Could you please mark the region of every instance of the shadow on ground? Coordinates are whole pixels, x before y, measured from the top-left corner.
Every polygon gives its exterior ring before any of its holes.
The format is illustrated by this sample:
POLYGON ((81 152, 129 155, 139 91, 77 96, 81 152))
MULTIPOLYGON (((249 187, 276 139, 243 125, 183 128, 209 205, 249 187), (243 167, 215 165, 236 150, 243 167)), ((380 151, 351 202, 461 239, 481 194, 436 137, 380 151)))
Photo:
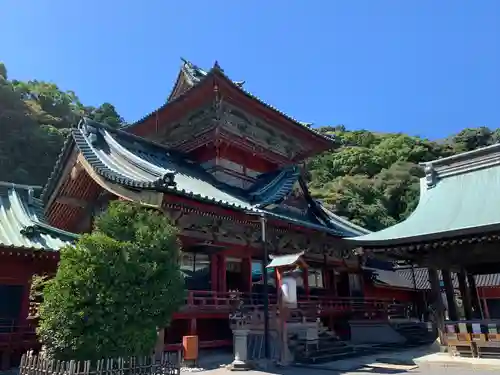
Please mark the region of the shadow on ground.
MULTIPOLYGON (((365 356, 346 359, 320 364, 296 365, 284 367, 270 366, 266 369, 258 365, 255 371, 247 372, 248 375, 257 374, 298 375, 310 375, 311 372, 340 374, 344 373, 383 374, 401 374, 416 370, 419 367, 415 364, 414 359, 420 357, 436 352, 436 348, 428 345, 427 346, 403 350, 389 350, 378 353, 365 356)), ((216 351, 205 351, 200 354, 198 368, 202 368, 210 374, 221 374, 226 373, 226 369, 221 367, 232 362, 232 354, 230 351, 226 352, 216 351)))

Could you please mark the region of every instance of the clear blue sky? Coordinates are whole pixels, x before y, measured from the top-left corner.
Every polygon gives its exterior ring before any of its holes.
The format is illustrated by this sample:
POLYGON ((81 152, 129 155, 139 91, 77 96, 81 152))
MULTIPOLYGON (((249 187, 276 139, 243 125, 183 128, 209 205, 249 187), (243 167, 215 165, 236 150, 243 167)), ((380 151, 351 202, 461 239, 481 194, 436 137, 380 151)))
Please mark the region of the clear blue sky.
POLYGON ((11 78, 48 80, 57 83, 61 88, 74 90, 85 104, 97 105, 106 101, 113 103, 127 121, 134 121, 162 104, 172 88, 183 56, 202 67, 209 68, 216 59, 228 75, 235 80, 245 80, 247 89, 299 120, 313 122, 316 126, 344 124, 349 128, 391 132, 401 131, 433 138, 444 137, 465 127, 486 125, 495 128, 500 126, 500 0, 307 0, 197 0, 185 1, 163 0, 79 0, 0 0, 0 61, 5 61, 11 78))

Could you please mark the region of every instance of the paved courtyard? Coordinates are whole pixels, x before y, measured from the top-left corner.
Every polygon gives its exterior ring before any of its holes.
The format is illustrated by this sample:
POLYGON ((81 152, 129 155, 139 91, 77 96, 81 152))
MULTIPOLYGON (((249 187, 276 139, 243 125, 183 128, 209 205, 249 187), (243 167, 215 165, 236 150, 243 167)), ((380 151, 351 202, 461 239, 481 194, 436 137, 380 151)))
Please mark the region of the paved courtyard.
MULTIPOLYGON (((267 374, 286 375, 338 374, 351 375, 376 374, 441 375, 449 374, 458 375, 487 375, 500 373, 500 360, 451 358, 448 354, 436 352, 434 347, 421 347, 408 350, 387 352, 361 357, 341 360, 324 364, 299 367, 290 367, 282 368, 270 367, 266 372, 265 370, 243 372, 249 375, 263 375, 267 374)), ((220 364, 229 364, 233 356, 228 353, 220 354, 211 353, 200 361, 200 366, 206 370, 193 369, 181 372, 185 374, 191 372, 206 375, 220 375, 234 373, 224 368, 220 368, 220 364)))
MULTIPOLYGON (((471 369, 463 369, 455 367, 441 367, 439 366, 429 369, 399 370, 395 369, 371 368, 348 371, 327 370, 317 369, 292 368, 275 371, 275 370, 266 372, 258 371, 253 371, 245 372, 242 374, 253 375, 264 375, 268 374, 285 375, 310 375, 315 374, 319 375, 326 374, 360 375, 369 374, 385 374, 395 375, 399 374, 418 375, 446 375, 450 374, 457 375, 489 375, 498 374, 498 370, 479 369, 471 371, 471 369)), ((217 369, 200 372, 198 374, 209 375, 214 375, 235 374, 235 372, 231 372, 225 369, 217 369)))

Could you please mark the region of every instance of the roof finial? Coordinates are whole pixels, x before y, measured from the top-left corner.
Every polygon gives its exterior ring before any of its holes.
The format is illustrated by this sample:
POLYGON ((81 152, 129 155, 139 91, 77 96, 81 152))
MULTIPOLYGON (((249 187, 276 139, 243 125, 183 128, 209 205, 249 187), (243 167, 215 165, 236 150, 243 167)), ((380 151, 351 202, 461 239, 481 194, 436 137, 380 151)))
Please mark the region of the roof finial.
POLYGON ((427 188, 431 188, 431 187, 435 186, 436 180, 435 182, 436 177, 436 173, 435 172, 434 167, 431 163, 427 163, 429 164, 426 164, 424 169, 426 182, 427 188))
POLYGON ((177 184, 175 180, 175 172, 168 171, 161 178, 156 181, 156 185, 162 187, 166 188, 169 187, 175 187, 177 184))
POLYGON ((214 68, 215 70, 219 70, 220 72, 224 72, 222 68, 220 66, 217 60, 214 63, 213 69, 214 68))
POLYGON ((33 205, 34 201, 34 190, 31 186, 28 190, 28 197, 27 201, 28 205, 33 205))

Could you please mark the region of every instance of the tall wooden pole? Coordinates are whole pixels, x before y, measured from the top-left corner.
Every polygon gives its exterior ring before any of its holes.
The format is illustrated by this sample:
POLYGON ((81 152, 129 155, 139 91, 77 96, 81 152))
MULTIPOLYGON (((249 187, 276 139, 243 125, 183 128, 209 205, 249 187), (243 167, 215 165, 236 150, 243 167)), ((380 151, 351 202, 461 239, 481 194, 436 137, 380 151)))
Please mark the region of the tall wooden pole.
POLYGON ((412 277, 414 292, 413 304, 414 312, 417 316, 416 317, 420 319, 420 314, 419 314, 417 301, 418 295, 418 291, 416 281, 414 265, 412 262, 411 269, 412 273, 412 277))
POLYGON ((478 291, 474 275, 469 273, 468 272, 467 277, 467 278, 470 290, 471 299, 472 305, 474 308, 474 310, 479 311, 481 316, 481 319, 484 319, 484 314, 482 305, 480 300, 478 291))
POLYGON ((445 291, 446 296, 448 305, 448 313, 450 320, 454 321, 458 320, 457 311, 455 300, 453 284, 452 283, 451 272, 448 270, 441 270, 445 291))
POLYGON ((268 284, 267 266, 268 260, 268 254, 266 232, 266 218, 263 214, 260 218, 261 226, 261 234, 263 251, 262 268, 263 279, 264 289, 264 345, 265 359, 268 360, 270 359, 269 334, 269 307, 268 284))
POLYGON ((428 271, 431 290, 434 307, 434 314, 436 327, 438 330, 441 345, 446 345, 446 338, 444 334, 444 308, 442 299, 441 295, 439 279, 438 273, 437 269, 429 268, 428 271))
POLYGON ((463 305, 464 309, 465 319, 469 320, 473 319, 473 314, 471 298, 470 289, 467 285, 466 280, 466 273, 462 270, 461 272, 457 273, 457 277, 463 305))

